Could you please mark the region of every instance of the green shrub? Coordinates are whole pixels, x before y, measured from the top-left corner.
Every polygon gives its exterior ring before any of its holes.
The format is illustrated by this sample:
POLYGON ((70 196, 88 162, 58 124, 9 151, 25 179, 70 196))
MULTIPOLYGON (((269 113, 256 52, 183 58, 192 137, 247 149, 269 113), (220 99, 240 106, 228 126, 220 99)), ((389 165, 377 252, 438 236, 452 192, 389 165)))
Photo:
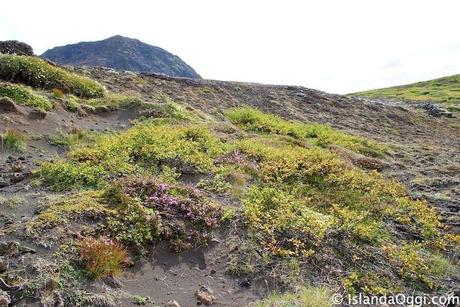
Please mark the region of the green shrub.
POLYGON ((23 83, 30 86, 51 89, 55 88, 67 93, 71 93, 77 96, 87 98, 92 98, 103 97, 105 94, 105 90, 102 85, 95 81, 51 64, 37 57, 33 57, 4 54, 0 54, 0 79, 17 83, 23 83))
POLYGON ((5 133, 1 135, 0 134, 0 139, 1 147, 16 151, 22 151, 25 149, 26 143, 26 139, 24 135, 20 132, 14 129, 7 129, 5 133))
POLYGON ((40 109, 48 111, 53 108, 52 103, 45 97, 41 95, 37 94, 29 87, 22 85, 18 84, 4 83, 0 83, 0 97, 5 96, 10 98, 16 102, 16 103, 32 107, 36 107, 40 109))
POLYGON ((387 146, 378 143, 364 138, 343 133, 328 126, 314 123, 310 124, 305 124, 293 121, 287 121, 278 116, 270 114, 265 114, 258 110, 251 107, 244 107, 226 111, 225 114, 232 122, 243 127, 245 130, 249 131, 290 136, 297 139, 311 139, 314 144, 322 147, 326 147, 330 145, 338 145, 359 153, 376 156, 381 155, 388 150, 387 146))
POLYGON ((102 187, 104 183, 103 179, 107 174, 102 165, 93 165, 86 163, 80 163, 78 164, 60 160, 52 162, 44 162, 35 174, 42 184, 51 189, 59 191, 73 189, 78 189, 92 187, 102 187))

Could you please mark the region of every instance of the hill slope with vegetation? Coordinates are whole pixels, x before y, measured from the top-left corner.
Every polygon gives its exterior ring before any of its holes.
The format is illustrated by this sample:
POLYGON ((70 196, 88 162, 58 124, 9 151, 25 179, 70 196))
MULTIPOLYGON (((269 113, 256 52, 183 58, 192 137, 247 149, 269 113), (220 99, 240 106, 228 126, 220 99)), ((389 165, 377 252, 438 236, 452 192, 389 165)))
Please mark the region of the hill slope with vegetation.
POLYGON ((0 257, 0 297, 15 303, 29 303, 104 306, 147 304, 173 306, 207 305, 302 306, 330 306, 332 293, 389 295, 396 293, 438 295, 458 291, 460 169, 458 131, 460 123, 457 118, 433 117, 425 111, 408 105, 378 103, 297 87, 186 79, 123 72, 102 68, 61 68, 32 57, 0 54, 0 161, 0 257))
POLYGON ((406 85, 364 91, 350 94, 352 96, 360 96, 378 98, 383 98, 387 97, 415 101, 426 101, 444 104, 447 106, 458 106, 460 103, 460 74, 450 76, 406 85))

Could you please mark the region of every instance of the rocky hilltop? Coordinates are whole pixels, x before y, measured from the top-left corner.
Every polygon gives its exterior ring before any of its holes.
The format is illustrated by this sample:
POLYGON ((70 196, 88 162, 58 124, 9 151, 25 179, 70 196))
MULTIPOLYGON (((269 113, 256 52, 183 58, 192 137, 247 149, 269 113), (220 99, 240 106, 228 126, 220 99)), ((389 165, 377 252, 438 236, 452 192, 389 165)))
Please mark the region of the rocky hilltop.
POLYGON ((163 75, 127 72, 98 67, 61 67, 35 57, 0 54, 0 304, 56 306, 189 306, 204 305, 227 306, 333 306, 331 298, 334 293, 347 294, 393 295, 399 293, 431 296, 459 294, 460 196, 459 117, 455 110, 451 116, 434 116, 432 111, 404 101, 343 96, 295 86, 283 86, 169 77, 163 75))
POLYGON ((118 70, 125 70, 137 72, 159 73, 175 77, 200 78, 196 71, 177 56, 172 54, 161 48, 144 43, 138 40, 117 35, 104 40, 91 42, 82 42, 53 48, 43 53, 41 57, 60 64, 78 66, 101 66, 111 68, 118 70))

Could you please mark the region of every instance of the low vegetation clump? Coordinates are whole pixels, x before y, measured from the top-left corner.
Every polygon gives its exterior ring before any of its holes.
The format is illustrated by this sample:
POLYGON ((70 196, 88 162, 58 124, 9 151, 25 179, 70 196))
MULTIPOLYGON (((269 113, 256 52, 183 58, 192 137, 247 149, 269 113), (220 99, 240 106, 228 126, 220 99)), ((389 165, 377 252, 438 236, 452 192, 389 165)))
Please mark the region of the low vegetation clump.
POLYGON ((277 294, 273 294, 269 296, 265 299, 251 304, 248 306, 255 307, 289 307, 293 306, 316 307, 332 307, 333 305, 331 299, 332 295, 331 291, 324 287, 307 287, 303 286, 294 293, 277 294))
POLYGON ((7 149, 15 151, 22 151, 25 149, 26 145, 26 137, 20 132, 14 129, 7 129, 5 133, 1 134, 0 135, 0 140, 1 148, 7 149))
POLYGON ((94 146, 88 147, 74 147, 69 154, 69 161, 59 160, 49 163, 44 163, 37 174, 44 184, 56 190, 64 190, 70 188, 79 188, 102 187, 108 178, 115 176, 143 173, 157 174, 165 165, 173 167, 179 171, 192 173, 209 171, 214 167, 213 158, 224 152, 227 147, 205 127, 196 125, 185 126, 180 124, 176 125, 158 124, 152 121, 137 125, 128 131, 117 134, 104 135, 96 137, 94 146))
POLYGON ((79 245, 79 253, 87 271, 93 279, 97 279, 108 276, 115 276, 121 273, 122 269, 122 264, 129 254, 127 252, 123 247, 112 240, 107 238, 101 238, 97 239, 89 237, 82 239, 79 245))
MULTIPOLYGON (((250 108, 227 113, 243 129, 271 134, 253 134, 244 138, 224 136, 225 132, 210 124, 183 123, 161 119, 139 122, 125 132, 103 134, 70 145, 67 159, 44 163, 35 174, 49 188, 59 190, 85 189, 90 191, 104 189, 103 199, 115 213, 108 215, 103 232, 126 245, 141 248, 155 241, 168 241, 175 250, 183 250, 207 244, 220 222, 241 222, 245 227, 247 249, 240 248, 241 259, 232 260, 232 271, 241 274, 255 274, 268 271, 276 273, 283 263, 297 266, 299 275, 314 263, 333 268, 338 272, 345 272, 338 278, 349 291, 362 291, 384 293, 394 290, 396 286, 386 281, 395 280, 418 284, 422 288, 433 288, 450 261, 442 256, 443 250, 455 244, 441 232, 442 225, 436 212, 425 201, 409 199, 404 186, 383 176, 376 171, 367 171, 351 165, 323 144, 335 144, 367 153, 378 154, 385 152, 385 146, 368 140, 347 135, 329 128, 324 133, 308 134, 309 126, 264 114, 250 108), (241 214, 222 209, 209 198, 238 189, 234 196, 241 199, 241 214), (365 275, 364 271, 375 269, 375 263, 392 263, 392 266, 379 267, 375 278, 365 275), (180 183, 183 177, 196 179, 188 187, 180 183), (393 246, 408 246, 402 252, 393 246), (427 268, 417 268, 417 263, 423 263, 427 268), (353 276, 363 276, 358 283, 353 276), (312 143, 306 147, 303 139, 312 143), (321 138, 328 141, 313 141, 321 138)), ((288 283, 291 278, 282 278, 277 275, 277 280, 288 283)))
POLYGON ((65 224, 72 220, 75 220, 87 218, 95 219, 110 216, 112 212, 105 203, 102 191, 86 191, 70 195, 62 196, 40 207, 38 214, 28 223, 27 228, 29 232, 40 231, 46 228, 51 228, 60 224, 65 224))
POLYGON ((34 107, 47 111, 53 109, 53 104, 45 97, 34 92, 32 88, 19 84, 14 84, 2 82, 0 85, 0 97, 8 97, 15 101, 16 103, 27 106, 34 107))
POLYGON ((0 54, 0 79, 10 82, 21 83, 34 87, 49 89, 58 89, 66 93, 70 93, 83 98, 94 98, 103 97, 106 92, 102 85, 95 81, 64 69, 53 65, 48 62, 37 57, 22 56, 6 54, 0 54))
MULTIPOLYGON (((206 199, 197 189, 176 185, 172 185, 159 182, 151 177, 136 177, 117 181, 108 192, 110 199, 116 203, 120 209, 125 211, 121 219, 113 220, 109 225, 109 229, 119 240, 136 245, 140 245, 157 237, 169 242, 174 250, 180 251, 207 244, 211 238, 212 230, 216 228, 221 214, 220 207, 206 199), (129 214, 135 207, 139 212, 150 212, 151 217, 148 223, 141 223, 137 220, 132 219, 129 214)), ((148 215, 136 217, 144 219, 148 215)))
POLYGON ((418 101, 431 101, 446 104, 458 105, 460 102, 460 74, 456 75, 405 85, 379 89, 372 90, 354 93, 349 95, 356 96, 361 96, 379 98, 383 98, 387 97, 399 99, 404 99, 418 101))
POLYGON ((240 126, 247 131, 290 136, 296 139, 305 139, 318 146, 325 147, 332 145, 338 145, 359 153, 375 156, 381 155, 387 151, 388 147, 371 140, 356 136, 351 135, 335 130, 328 126, 314 123, 310 124, 306 124, 298 122, 285 120, 278 116, 270 114, 265 114, 258 110, 251 107, 244 107, 230 110, 225 113, 228 118, 235 124, 240 126))

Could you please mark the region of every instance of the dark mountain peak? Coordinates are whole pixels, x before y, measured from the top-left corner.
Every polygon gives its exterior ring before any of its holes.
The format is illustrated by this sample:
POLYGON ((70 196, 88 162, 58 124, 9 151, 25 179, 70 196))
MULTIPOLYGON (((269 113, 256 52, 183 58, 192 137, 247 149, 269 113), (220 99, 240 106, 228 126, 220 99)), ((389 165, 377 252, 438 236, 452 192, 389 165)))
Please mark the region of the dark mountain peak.
POLYGON ((165 74, 174 77, 202 78, 195 71, 195 70, 178 57, 161 48, 144 43, 137 39, 126 37, 120 35, 116 35, 103 40, 91 42, 82 42, 58 47, 48 50, 40 56, 42 57, 61 64, 79 66, 101 66, 108 67, 119 70, 126 70, 138 72, 157 73, 165 74))

